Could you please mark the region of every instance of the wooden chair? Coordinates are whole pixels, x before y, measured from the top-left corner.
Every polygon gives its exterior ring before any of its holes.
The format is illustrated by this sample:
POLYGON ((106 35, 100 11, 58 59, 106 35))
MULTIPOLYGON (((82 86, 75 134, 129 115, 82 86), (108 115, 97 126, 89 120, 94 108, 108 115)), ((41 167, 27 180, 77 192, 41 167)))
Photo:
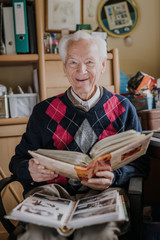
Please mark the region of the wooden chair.
MULTIPOLYGON (((53 54, 47 54, 46 59, 45 66, 46 70, 45 81, 45 93, 46 97, 49 97, 54 96, 63 92, 67 89, 70 85, 63 71, 63 64, 59 56, 60 55, 53 56, 53 54)), ((99 83, 101 85, 108 89, 108 90, 119 94, 120 92, 120 73, 119 56, 119 52, 117 48, 110 50, 107 55, 107 60, 106 71, 101 75, 99 83)))

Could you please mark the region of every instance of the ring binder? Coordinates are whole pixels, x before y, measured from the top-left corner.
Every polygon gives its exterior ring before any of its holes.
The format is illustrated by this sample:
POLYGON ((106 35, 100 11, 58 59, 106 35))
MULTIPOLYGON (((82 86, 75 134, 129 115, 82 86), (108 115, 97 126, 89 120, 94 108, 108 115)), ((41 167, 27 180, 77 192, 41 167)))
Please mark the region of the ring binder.
POLYGON ((24 0, 12 0, 13 6, 14 25, 15 30, 15 34, 16 50, 17 53, 25 53, 29 52, 29 44, 28 33, 27 18, 26 5, 26 1, 24 0))

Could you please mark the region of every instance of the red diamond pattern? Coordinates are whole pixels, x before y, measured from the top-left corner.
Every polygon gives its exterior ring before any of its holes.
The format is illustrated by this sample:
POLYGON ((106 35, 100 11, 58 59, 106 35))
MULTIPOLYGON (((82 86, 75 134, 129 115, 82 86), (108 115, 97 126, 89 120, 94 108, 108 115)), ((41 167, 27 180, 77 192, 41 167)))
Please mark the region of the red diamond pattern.
POLYGON ((66 106, 61 102, 63 101, 59 101, 61 100, 57 98, 53 100, 50 104, 46 111, 46 115, 47 114, 54 120, 58 123, 62 120, 65 115, 66 111, 66 106))
POLYGON ((59 150, 62 150, 68 145, 72 142, 73 138, 62 126, 58 125, 58 126, 52 138, 53 138, 54 142, 54 146, 59 150))
POLYGON ((104 110, 108 118, 111 122, 115 121, 125 110, 125 109, 121 103, 116 96, 112 96, 104 105, 103 104, 104 110), (113 113, 115 112, 116 114, 113 113))
POLYGON ((99 139, 100 140, 104 138, 108 137, 117 133, 112 124, 111 124, 100 134, 99 139))

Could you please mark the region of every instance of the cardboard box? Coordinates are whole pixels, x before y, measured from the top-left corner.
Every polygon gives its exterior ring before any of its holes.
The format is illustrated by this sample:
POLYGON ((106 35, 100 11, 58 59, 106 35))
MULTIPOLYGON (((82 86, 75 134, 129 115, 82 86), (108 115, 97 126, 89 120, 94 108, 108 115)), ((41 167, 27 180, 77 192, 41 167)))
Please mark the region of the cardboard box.
POLYGON ((153 109, 151 110, 145 110, 139 111, 137 112, 142 126, 143 131, 144 130, 155 130, 159 128, 160 128, 160 109, 153 109))

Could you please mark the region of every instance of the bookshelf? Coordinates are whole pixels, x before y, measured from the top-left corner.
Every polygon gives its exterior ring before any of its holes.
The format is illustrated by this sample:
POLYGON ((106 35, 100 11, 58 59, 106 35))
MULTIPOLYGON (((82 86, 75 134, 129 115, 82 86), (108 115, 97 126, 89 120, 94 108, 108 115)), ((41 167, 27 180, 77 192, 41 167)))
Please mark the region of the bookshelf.
MULTIPOLYGON (((17 85, 19 85, 25 90, 26 90, 26 86, 27 84, 31 84, 32 78, 32 72, 34 68, 38 68, 40 95, 41 99, 45 99, 45 80, 44 82, 45 76, 45 71, 44 67, 45 63, 44 56, 43 37, 44 29, 43 13, 44 7, 44 0, 27 0, 27 2, 31 2, 35 3, 36 18, 37 38, 37 44, 38 50, 37 54, 27 54, 5 55, 0 55, 0 70, 1 72, 0 83, 4 85, 8 88, 9 87, 13 87, 11 88, 16 89, 17 85)), ((22 121, 23 123, 23 119, 19 118, 15 119, 9 118, 10 119, 4 118, 5 119, 0 118, 0 126, 3 125, 14 124, 14 122, 21 124, 22 121)), ((12 1, 10 0, 5 1, 1 0, 0 1, 1 2, 6 3, 10 5, 12 5, 12 1)))
MULTIPOLYGON (((0 79, 0 83, 5 85, 6 83, 9 88, 9 84, 13 84, 14 88, 18 82, 20 86, 26 88, 26 84, 29 83, 29 77, 31 74, 32 69, 36 68, 38 69, 39 79, 40 99, 43 100, 48 97, 55 95, 53 94, 58 94, 63 91, 69 86, 66 78, 63 72, 63 67, 62 62, 58 54, 45 54, 44 49, 44 34, 45 12, 45 0, 27 0, 27 2, 35 2, 36 22, 37 34, 37 38, 38 54, 28 54, 6 55, 0 55, 0 71, 2 72, 2 76, 4 76, 4 80, 0 79), (8 72, 13 72, 18 79, 14 80, 15 78, 8 72), (57 83, 56 79, 62 79, 57 83), (19 76, 19 69, 22 72, 19 76), (27 71, 28 72, 27 81, 26 77, 27 71), (8 70, 6 74, 6 67, 8 70)), ((109 69, 109 79, 107 84, 106 81, 107 74, 104 76, 104 85, 108 86, 112 86, 110 90, 115 91, 114 87, 115 83, 110 82, 113 74, 109 69)), ((0 124, 7 124, 15 121, 14 119, 3 119, 5 120, 0 119, 0 124)), ((113 59, 114 52, 108 54, 108 68, 110 68, 110 63, 113 59)), ((16 120, 18 123, 22 123, 20 118, 16 120)), ((119 87, 117 83, 116 92, 118 92, 119 87)), ((8 3, 11 3, 11 0, 7 0, 8 3)), ((1 2, 5 1, 0 0, 1 2)))
MULTIPOLYGON (((31 84, 32 78, 33 69, 37 68, 38 70, 39 83, 40 95, 41 99, 45 99, 45 62, 43 42, 44 24, 43 20, 44 0, 26 0, 29 2, 34 2, 35 4, 36 17, 37 39, 37 44, 38 50, 37 54, 27 54, 5 55, 0 55, 0 83, 7 87, 11 87, 14 89, 19 85, 25 90, 27 85, 31 84)), ((26 117, 24 118, 0 118, 0 141, 1 163, 1 169, 0 169, 3 174, 0 174, 0 179, 10 175, 9 171, 8 166, 10 159, 14 154, 15 148, 20 141, 22 135, 25 131, 28 118, 26 117)), ((18 183, 13 186, 14 191, 10 191, 10 188, 5 192, 3 200, 4 200, 7 207, 7 211, 12 209, 18 202, 16 195, 18 195, 20 200, 23 199, 22 194, 22 188, 18 183)), ((4 228, 0 225, 0 239, 6 239, 7 234, 4 228)), ((0 0, 0 1, 5 3, 12 4, 12 0, 0 0)))
POLYGON ((28 62, 33 63, 37 63, 39 59, 39 55, 37 54, 22 54, 20 55, 0 55, 0 64, 2 64, 6 65, 10 63, 11 63, 15 64, 13 63, 19 64, 17 63, 22 63, 24 64, 28 62))

